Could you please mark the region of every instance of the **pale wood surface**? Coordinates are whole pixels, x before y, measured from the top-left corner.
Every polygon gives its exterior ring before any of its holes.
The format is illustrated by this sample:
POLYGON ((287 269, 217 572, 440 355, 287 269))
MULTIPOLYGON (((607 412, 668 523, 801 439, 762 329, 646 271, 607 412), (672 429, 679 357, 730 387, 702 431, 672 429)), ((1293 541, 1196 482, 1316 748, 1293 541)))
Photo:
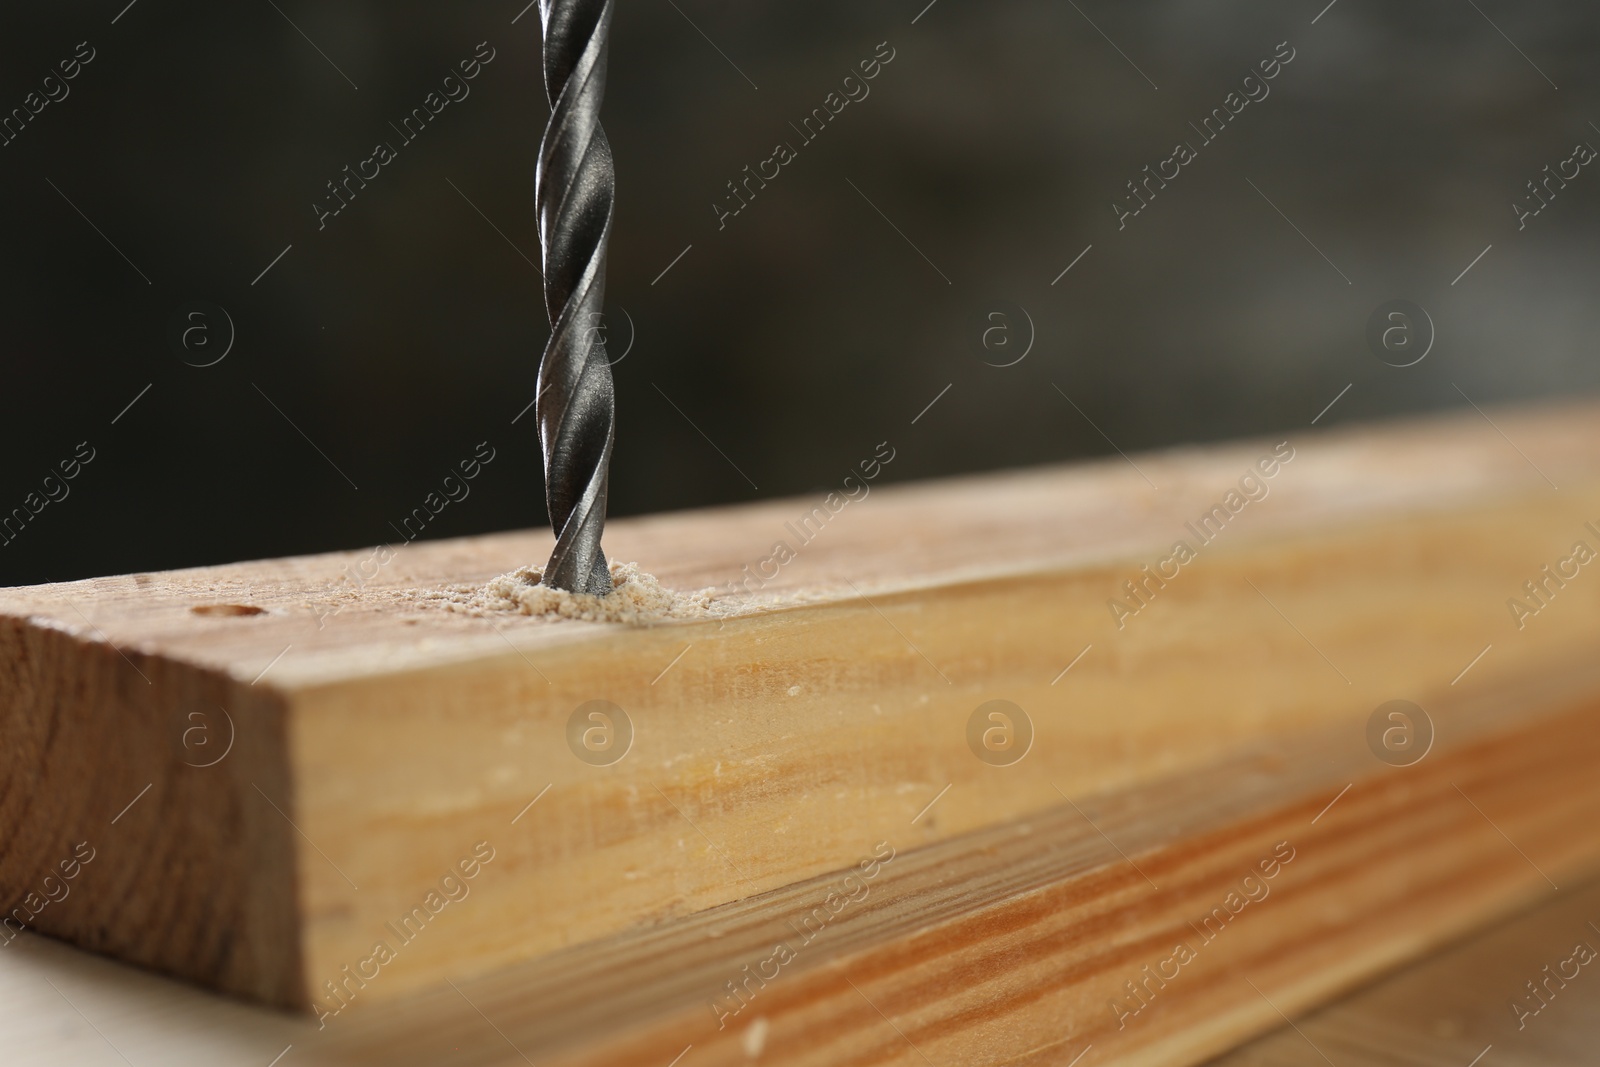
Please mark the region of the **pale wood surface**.
MULTIPOLYGON (((640 930, 842 869, 878 839, 908 850, 1046 815, 1067 797, 1136 796, 1145 784, 1228 763, 1248 743, 1300 744, 1329 730, 1358 743, 1373 707, 1396 696, 1434 707, 1455 693, 1569 680, 1590 658, 1600 623, 1600 584, 1582 575, 1520 633, 1511 626, 1504 599, 1566 551, 1600 509, 1600 439, 1593 406, 1522 414, 1494 412, 1501 434, 1478 416, 1294 439, 1296 458, 1144 612, 1117 631, 1104 604, 1272 447, 1273 441, 900 490, 849 505, 765 593, 728 618, 641 628, 453 616, 414 604, 415 591, 484 579, 545 556, 544 532, 408 546, 364 593, 337 578, 360 553, 0 591, 0 671, 7 671, 9 756, 0 823, 16 830, 0 863, 0 890, 25 893, 76 839, 105 843, 66 904, 45 910, 40 928, 224 987, 284 1003, 306 1002, 482 839, 497 850, 466 903, 451 908, 362 995, 369 1002, 640 930), (564 745, 566 715, 595 696, 627 707, 639 730, 629 758, 608 769, 581 765, 564 745), (966 722, 976 705, 999 696, 1024 706, 1038 729, 1033 751, 1009 769, 983 765, 966 748, 966 722), (192 714, 226 706, 240 732, 233 753, 214 769, 186 767, 178 741, 192 714), (261 614, 194 613, 222 603, 262 608, 261 614), (1451 681, 1491 642, 1458 689, 1451 681)), ((810 501, 615 523, 607 544, 683 590, 736 578, 810 501)))
MULTIPOLYGON (((502 655, 505 647, 486 621, 413 610, 412 591, 480 581, 547 558, 551 543, 548 529, 397 546, 397 558, 362 590, 345 573, 372 554, 367 550, 0 590, 0 613, 48 619, 79 638, 108 640, 125 649, 217 669, 248 683, 287 645, 294 651, 271 669, 273 685, 291 690, 437 664, 468 662, 502 655), (193 608, 231 604, 264 608, 262 615, 195 614, 193 608)), ((792 607, 794 595, 817 604, 860 604, 859 590, 873 596, 1064 571, 1084 572, 1133 559, 1151 563, 1276 443, 1265 440, 1058 467, 871 490, 869 497, 848 507, 746 604, 748 613, 792 607)), ((1271 482, 1270 501, 1251 505, 1218 543, 1437 510, 1551 490, 1542 473, 1571 493, 1600 481, 1600 404, 1493 411, 1500 431, 1473 413, 1374 427, 1286 434, 1296 456, 1271 482)), ((823 501, 821 490, 814 497, 615 521, 606 529, 612 559, 637 560, 674 589, 724 588, 790 534, 784 527, 823 501)), ((606 640, 607 627, 574 622, 547 628, 524 618, 513 632, 521 649, 536 650, 606 640)), ((1101 615, 1116 582, 1089 598, 1101 615)), ((1569 509, 1579 523, 1589 517, 1580 505, 1569 509)), ((1090 630, 1106 632, 1110 616, 1090 630)))

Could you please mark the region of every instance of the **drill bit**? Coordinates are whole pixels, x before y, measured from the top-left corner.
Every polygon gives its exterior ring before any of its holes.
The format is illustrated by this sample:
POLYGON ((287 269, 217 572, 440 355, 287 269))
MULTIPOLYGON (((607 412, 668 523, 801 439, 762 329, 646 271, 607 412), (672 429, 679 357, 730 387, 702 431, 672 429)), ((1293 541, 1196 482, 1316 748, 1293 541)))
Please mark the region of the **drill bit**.
POLYGON ((612 0, 540 0, 545 85, 552 111, 540 148, 535 186, 544 269, 544 296, 552 331, 540 365, 537 413, 544 459, 547 504, 557 543, 541 580, 553 588, 596 595, 609 594, 613 587, 601 542, 607 504, 608 472, 615 434, 614 392, 602 326, 607 246, 613 216, 614 168, 610 147, 598 120, 605 84, 612 0))

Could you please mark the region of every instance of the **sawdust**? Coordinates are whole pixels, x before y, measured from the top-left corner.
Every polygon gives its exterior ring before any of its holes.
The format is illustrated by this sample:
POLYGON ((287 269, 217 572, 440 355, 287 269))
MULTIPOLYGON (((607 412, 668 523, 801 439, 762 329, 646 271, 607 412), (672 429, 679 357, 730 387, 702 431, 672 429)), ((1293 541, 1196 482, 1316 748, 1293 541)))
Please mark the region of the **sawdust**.
POLYGON ((718 618, 736 613, 738 599, 714 588, 685 594, 667 588, 637 564, 612 561, 610 567, 614 590, 606 597, 560 591, 541 584, 542 568, 533 565, 492 579, 482 587, 453 587, 433 593, 428 599, 447 610, 477 616, 517 614, 542 618, 645 625, 661 621, 718 618))

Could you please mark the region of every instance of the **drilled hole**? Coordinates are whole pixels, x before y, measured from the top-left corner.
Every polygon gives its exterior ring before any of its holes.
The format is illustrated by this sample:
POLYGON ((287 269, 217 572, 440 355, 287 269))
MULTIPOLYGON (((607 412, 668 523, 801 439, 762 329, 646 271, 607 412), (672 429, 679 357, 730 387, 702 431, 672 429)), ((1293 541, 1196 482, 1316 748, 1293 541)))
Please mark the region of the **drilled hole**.
POLYGON ((190 610, 195 614, 205 616, 250 616, 264 614, 267 610, 256 606, 236 604, 208 604, 192 606, 190 610))

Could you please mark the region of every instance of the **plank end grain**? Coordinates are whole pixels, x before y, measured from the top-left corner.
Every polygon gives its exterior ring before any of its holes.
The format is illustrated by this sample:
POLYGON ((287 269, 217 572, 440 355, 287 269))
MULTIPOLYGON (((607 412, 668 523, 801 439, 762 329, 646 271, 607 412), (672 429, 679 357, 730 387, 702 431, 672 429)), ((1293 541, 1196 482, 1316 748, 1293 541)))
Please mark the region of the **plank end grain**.
POLYGON ((304 1005, 293 829, 261 798, 289 796, 283 702, 272 690, 246 688, 213 671, 126 647, 54 624, 48 617, 0 617, 0 828, 0 899, 11 905, 4 918, 6 942, 25 927, 230 993, 285 1006, 304 1005))

